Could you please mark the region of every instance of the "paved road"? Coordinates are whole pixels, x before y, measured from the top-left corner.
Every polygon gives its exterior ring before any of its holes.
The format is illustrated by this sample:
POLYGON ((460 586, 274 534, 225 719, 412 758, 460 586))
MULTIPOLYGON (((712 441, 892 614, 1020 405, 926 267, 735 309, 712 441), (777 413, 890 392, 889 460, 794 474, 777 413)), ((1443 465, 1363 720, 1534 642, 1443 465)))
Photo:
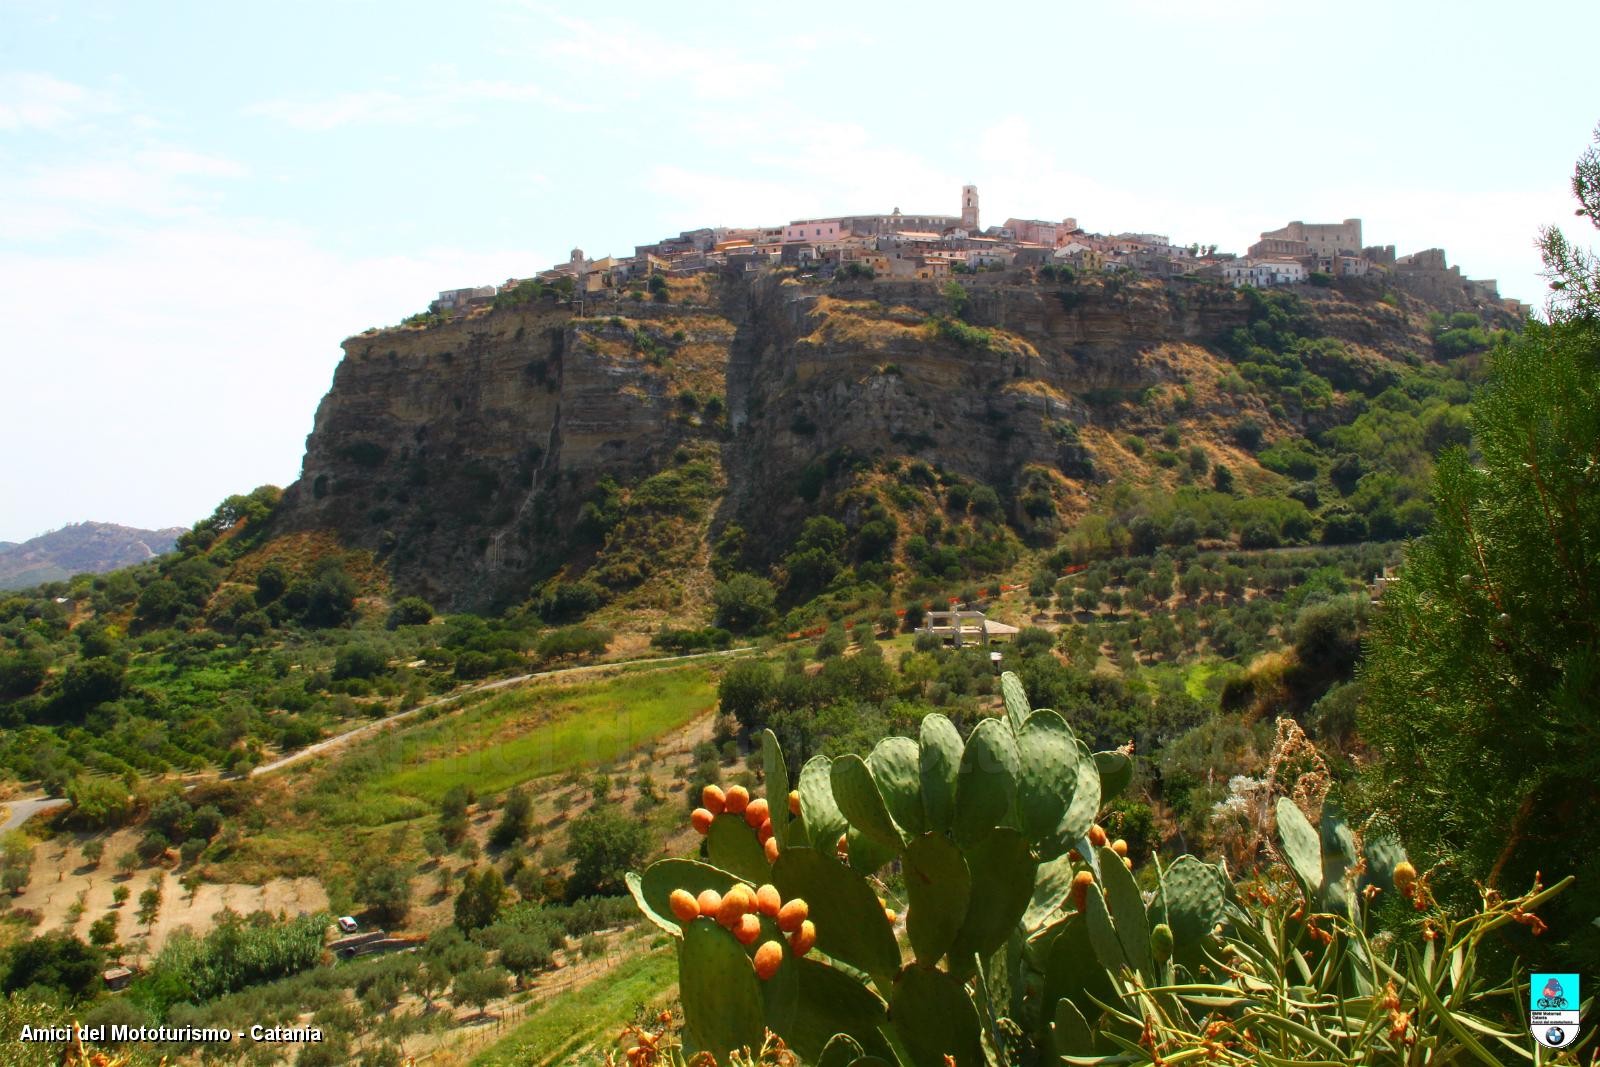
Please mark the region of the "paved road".
POLYGON ((4 820, 0 822, 0 834, 19 827, 36 815, 69 804, 66 798, 29 798, 6 801, 7 814, 4 820))

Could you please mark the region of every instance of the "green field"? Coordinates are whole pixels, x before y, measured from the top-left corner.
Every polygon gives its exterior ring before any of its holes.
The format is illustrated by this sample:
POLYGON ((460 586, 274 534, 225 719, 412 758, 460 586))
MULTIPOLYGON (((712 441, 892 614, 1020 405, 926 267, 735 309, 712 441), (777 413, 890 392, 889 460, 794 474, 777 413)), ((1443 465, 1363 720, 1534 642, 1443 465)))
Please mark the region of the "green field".
POLYGON ((675 952, 658 948, 626 960, 605 975, 580 988, 555 995, 529 1008, 529 1017, 501 1041, 472 1060, 473 1067, 536 1067, 543 1064, 585 1062, 573 1056, 583 1047, 607 1041, 635 1017, 641 1007, 659 1008, 676 996, 677 966, 675 952))
POLYGON ((709 665, 695 665, 624 674, 574 686, 538 682, 503 691, 459 714, 443 716, 405 731, 398 743, 399 751, 386 761, 389 771, 366 782, 361 791, 370 802, 397 795, 435 802, 454 785, 468 786, 480 794, 495 794, 524 781, 574 769, 596 767, 618 759, 648 741, 681 726, 715 706, 717 675, 709 665))

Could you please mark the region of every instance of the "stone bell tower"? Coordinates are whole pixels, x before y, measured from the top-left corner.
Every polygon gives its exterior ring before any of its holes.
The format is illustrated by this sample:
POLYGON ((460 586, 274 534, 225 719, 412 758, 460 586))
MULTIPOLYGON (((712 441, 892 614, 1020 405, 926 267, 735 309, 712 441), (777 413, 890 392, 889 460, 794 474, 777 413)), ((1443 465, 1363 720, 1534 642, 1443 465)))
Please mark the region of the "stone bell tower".
POLYGON ((965 185, 962 189, 962 201, 961 222, 962 228, 970 234, 975 234, 980 231, 979 210, 979 197, 977 187, 973 185, 965 185))

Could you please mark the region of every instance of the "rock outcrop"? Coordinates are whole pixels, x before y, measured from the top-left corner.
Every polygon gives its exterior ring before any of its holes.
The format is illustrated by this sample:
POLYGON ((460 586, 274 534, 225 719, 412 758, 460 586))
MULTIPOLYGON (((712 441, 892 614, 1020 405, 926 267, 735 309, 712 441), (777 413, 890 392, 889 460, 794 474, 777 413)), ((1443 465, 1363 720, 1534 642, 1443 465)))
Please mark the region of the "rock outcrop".
MULTIPOLYGON (((1092 441, 1152 418, 1218 427, 1247 403, 1212 387, 1229 368, 1214 345, 1248 317, 1242 296, 1214 284, 1100 279, 1064 285, 1013 272, 968 277, 959 318, 943 286, 926 282, 807 282, 782 273, 703 280, 674 290, 671 302, 618 298, 590 304, 583 318, 548 296, 516 307, 483 310, 440 325, 372 331, 348 340, 331 389, 318 410, 299 481, 287 491, 275 521, 285 529, 330 528, 352 547, 370 548, 392 573, 397 589, 421 593, 442 606, 479 609, 524 598, 536 582, 573 561, 581 509, 603 477, 626 485, 671 465, 696 438, 717 442, 727 483, 715 526, 735 518, 758 540, 796 522, 806 507, 795 490, 808 468, 832 456, 904 455, 1004 489, 1029 468, 1048 469, 1067 493, 1090 491, 1101 475, 1092 441)), ((1386 360, 1427 344, 1416 315, 1359 295, 1320 290, 1307 298, 1350 343, 1386 360)), ((1262 410, 1265 425, 1294 429, 1262 410)))

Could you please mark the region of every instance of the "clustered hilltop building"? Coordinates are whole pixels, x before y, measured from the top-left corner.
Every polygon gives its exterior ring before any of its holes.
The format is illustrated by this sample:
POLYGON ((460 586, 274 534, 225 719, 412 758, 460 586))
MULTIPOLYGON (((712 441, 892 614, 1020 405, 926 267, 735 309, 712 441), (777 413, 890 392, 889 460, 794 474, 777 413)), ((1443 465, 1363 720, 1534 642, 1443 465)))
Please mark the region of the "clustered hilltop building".
MULTIPOLYGON (((1526 317, 1530 306, 1499 295, 1496 281, 1468 279, 1436 248, 1397 257, 1394 246, 1364 246, 1360 218, 1334 223, 1293 222, 1262 234, 1243 257, 1194 244, 1183 246, 1153 233, 1088 233, 1071 217, 1058 222, 1009 218, 1002 226, 981 227, 978 188, 962 186, 960 215, 908 215, 901 212, 794 220, 782 226, 701 228, 635 248, 632 256, 591 259, 575 248, 569 260, 535 276, 545 283, 571 279, 580 299, 619 293, 632 281, 653 275, 682 276, 709 271, 745 273, 791 266, 825 272, 849 270, 886 278, 940 280, 959 273, 1064 266, 1080 272, 1132 272, 1162 279, 1183 276, 1258 287, 1293 285, 1331 278, 1378 276, 1387 284, 1446 306, 1490 304, 1526 317)), ((430 307, 435 312, 454 311, 492 301, 500 289, 520 284, 511 278, 504 285, 442 291, 430 307)))

